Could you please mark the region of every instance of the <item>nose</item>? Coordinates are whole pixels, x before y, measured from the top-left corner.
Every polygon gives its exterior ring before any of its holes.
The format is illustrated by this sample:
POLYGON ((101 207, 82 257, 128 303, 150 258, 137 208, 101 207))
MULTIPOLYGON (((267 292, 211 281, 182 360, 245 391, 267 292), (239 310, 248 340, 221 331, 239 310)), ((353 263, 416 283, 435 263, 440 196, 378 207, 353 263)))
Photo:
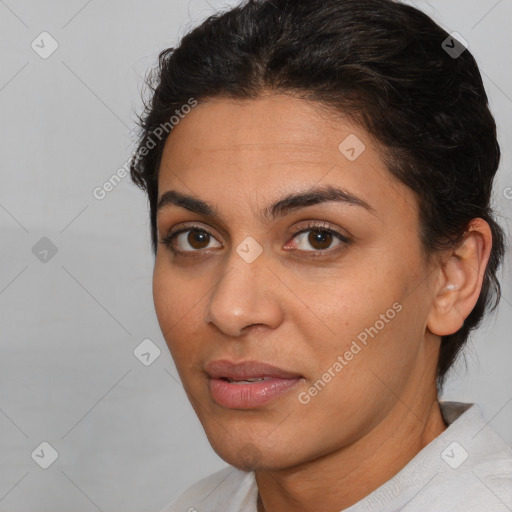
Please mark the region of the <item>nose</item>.
POLYGON ((249 326, 263 326, 270 329, 275 329, 282 321, 283 316, 282 307, 283 301, 279 299, 279 281, 271 270, 263 253, 255 261, 248 263, 234 251, 229 260, 226 269, 212 290, 204 314, 204 322, 213 324, 226 335, 234 337, 241 336, 249 326))

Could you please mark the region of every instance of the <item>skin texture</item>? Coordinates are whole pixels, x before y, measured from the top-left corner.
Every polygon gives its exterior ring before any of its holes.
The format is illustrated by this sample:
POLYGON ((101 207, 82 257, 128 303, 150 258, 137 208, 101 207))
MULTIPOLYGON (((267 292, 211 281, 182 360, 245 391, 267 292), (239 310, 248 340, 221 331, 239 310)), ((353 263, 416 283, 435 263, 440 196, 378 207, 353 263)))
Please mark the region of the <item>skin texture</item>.
POLYGON ((309 101, 282 94, 269 94, 254 100, 211 99, 195 107, 173 130, 166 143, 159 175, 159 197, 170 189, 202 199, 216 207, 221 218, 211 218, 172 204, 160 209, 157 219, 159 239, 192 223, 212 234, 191 245, 191 232, 174 239, 174 247, 192 256, 175 255, 168 246, 159 243, 154 270, 153 291, 158 320, 187 394, 214 450, 229 464, 256 472, 259 511, 339 511, 357 502, 394 475, 446 428, 438 406, 435 378, 440 336, 457 331, 477 301, 492 240, 488 224, 475 218, 461 247, 426 258, 420 246, 417 200, 413 192, 393 178, 383 163, 376 143, 364 130, 309 101), (301 375, 303 379, 294 389, 263 406, 249 410, 223 408, 212 400, 204 364, 218 359, 262 361, 301 375), (300 208, 272 221, 263 221, 258 212, 291 192, 305 192, 322 185, 340 186, 370 204, 374 212, 356 205, 331 202, 300 208), (396 302, 402 307, 355 356, 306 405, 298 400, 349 348, 360 332, 374 325, 396 302), (309 220, 350 238, 347 244, 334 237, 322 246, 311 230, 295 237, 293 228, 307 229, 309 220), (365 143, 365 151, 352 162, 337 147, 352 133, 365 143), (264 251, 249 264, 235 250, 250 235, 264 251), (324 250, 325 254, 315 258, 310 254, 324 250))

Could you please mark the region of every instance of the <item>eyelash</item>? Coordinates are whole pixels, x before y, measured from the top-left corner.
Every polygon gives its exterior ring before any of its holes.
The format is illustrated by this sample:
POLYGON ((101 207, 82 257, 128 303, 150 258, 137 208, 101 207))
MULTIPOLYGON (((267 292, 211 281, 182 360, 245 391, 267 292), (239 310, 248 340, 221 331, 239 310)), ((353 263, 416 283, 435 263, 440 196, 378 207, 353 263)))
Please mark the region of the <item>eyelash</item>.
MULTIPOLYGON (((330 233, 342 243, 334 248, 323 250, 311 251, 293 250, 293 252, 305 252, 307 256, 315 258, 328 256, 341 250, 351 243, 351 239, 335 230, 329 227, 326 223, 318 222, 311 222, 305 227, 294 228, 292 231, 292 239, 305 232, 315 230, 330 233)), ((208 234, 211 237, 215 238, 213 234, 203 227, 196 225, 189 225, 173 233, 169 234, 159 242, 171 250, 173 254, 186 257, 197 257, 208 250, 183 251, 175 249, 172 245, 175 238, 181 234, 190 231, 196 231, 208 234)))

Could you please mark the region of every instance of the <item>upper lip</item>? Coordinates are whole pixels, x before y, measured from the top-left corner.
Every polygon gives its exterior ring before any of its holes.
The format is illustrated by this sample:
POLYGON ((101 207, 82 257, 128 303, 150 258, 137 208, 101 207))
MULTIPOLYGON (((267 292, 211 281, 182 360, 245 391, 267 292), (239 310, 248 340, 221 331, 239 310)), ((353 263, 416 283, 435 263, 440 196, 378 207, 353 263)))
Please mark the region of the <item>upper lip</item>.
POLYGON ((242 380, 250 378, 267 377, 288 379, 301 377, 301 375, 296 373, 290 372, 269 364, 257 361, 244 361, 236 363, 226 360, 216 360, 210 362, 205 365, 205 370, 210 378, 227 378, 235 380, 242 380))

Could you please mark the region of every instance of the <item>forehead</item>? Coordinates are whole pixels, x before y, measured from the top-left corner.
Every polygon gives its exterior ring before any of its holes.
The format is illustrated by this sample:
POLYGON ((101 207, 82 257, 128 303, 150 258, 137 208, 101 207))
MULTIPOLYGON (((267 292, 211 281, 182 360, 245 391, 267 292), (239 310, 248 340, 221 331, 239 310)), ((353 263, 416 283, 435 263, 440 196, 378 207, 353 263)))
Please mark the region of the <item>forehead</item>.
MULTIPOLYGON (((194 149, 194 154, 188 154, 187 158, 194 158, 206 152, 222 155, 229 153, 231 158, 243 154, 245 158, 255 154, 255 159, 264 158, 266 162, 279 162, 280 156, 288 162, 294 153, 300 154, 298 160, 302 161, 309 156, 314 161, 321 159, 333 159, 333 149, 337 151, 339 142, 333 147, 332 130, 340 130, 339 122, 326 112, 319 104, 284 95, 274 95, 251 100, 236 100, 216 98, 196 106, 173 130, 166 143, 164 154, 172 152, 175 157, 182 156, 180 149, 187 151, 194 149)), ((348 131, 362 131, 354 126, 346 123, 348 131)), ((337 133, 334 138, 339 139, 343 133, 337 133)))
POLYGON ((381 158, 378 147, 366 131, 342 117, 321 108, 319 104, 285 95, 275 95, 252 100, 236 100, 217 98, 198 105, 175 126, 165 145, 159 176, 159 197, 170 188, 220 204, 230 197, 230 203, 239 205, 255 198, 277 199, 284 194, 316 185, 336 185, 355 193, 378 211, 394 210, 398 216, 416 206, 412 192, 393 178, 381 158))

